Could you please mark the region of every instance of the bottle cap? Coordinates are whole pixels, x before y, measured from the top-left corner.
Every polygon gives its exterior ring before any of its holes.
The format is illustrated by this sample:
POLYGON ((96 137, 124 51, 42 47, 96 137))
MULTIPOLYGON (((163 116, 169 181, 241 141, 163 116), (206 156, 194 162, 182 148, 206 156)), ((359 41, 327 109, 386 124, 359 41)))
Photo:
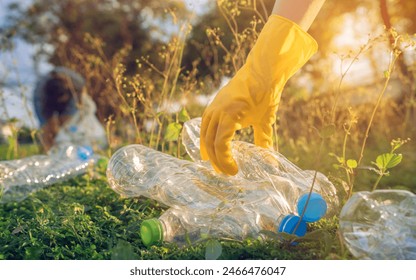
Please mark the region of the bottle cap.
POLYGON ((285 216, 282 220, 279 225, 278 232, 283 232, 291 234, 294 234, 300 237, 305 235, 307 231, 307 226, 305 222, 306 221, 300 220, 300 217, 293 214, 290 214, 285 216), (296 232, 294 232, 294 231, 297 226, 296 232), (299 222, 300 221, 298 228, 297 225, 299 222))
POLYGON ((90 159, 93 154, 93 150, 91 146, 90 146, 84 145, 86 146, 81 146, 77 147, 77 154, 78 158, 82 160, 86 160, 90 159))
POLYGON ((69 131, 73 133, 77 132, 78 128, 76 125, 72 125, 69 127, 69 131))
POLYGON ((149 219, 142 222, 140 230, 140 234, 142 241, 145 246, 149 246, 160 243, 163 241, 163 228, 161 222, 157 219, 149 219))
MULTIPOLYGON (((317 193, 313 192, 312 192, 304 214, 302 219, 306 222, 313 222, 317 221, 323 217, 326 213, 327 209, 327 204, 321 195, 317 193)), ((297 207, 298 213, 300 216, 304 210, 306 203, 308 199, 309 193, 307 193, 302 195, 299 199, 297 203, 297 207)))

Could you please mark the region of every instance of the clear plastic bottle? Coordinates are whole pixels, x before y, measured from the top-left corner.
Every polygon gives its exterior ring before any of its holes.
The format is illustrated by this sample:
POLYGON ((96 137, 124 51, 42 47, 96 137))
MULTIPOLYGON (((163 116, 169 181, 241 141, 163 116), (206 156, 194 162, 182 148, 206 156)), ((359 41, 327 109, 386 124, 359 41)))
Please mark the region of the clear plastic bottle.
POLYGON ((14 180, 18 179, 18 177, 14 175, 19 172, 21 172, 28 168, 32 166, 39 166, 39 164, 47 162, 48 156, 44 155, 35 155, 30 157, 21 159, 12 160, 4 161, 0 161, 0 182, 6 179, 10 178, 10 180, 14 179, 14 180))
MULTIPOLYGON (((267 180, 249 181, 240 177, 221 176, 213 170, 190 161, 179 159, 138 144, 133 144, 119 149, 110 159, 107 170, 107 179, 113 190, 122 195, 128 197, 144 196, 158 201, 170 207, 185 207, 195 209, 216 209, 221 203, 244 200, 248 203, 253 200, 261 193, 266 193, 275 200, 273 205, 285 207, 285 212, 296 212, 296 202, 306 205, 306 200, 297 200, 304 194, 286 178, 280 178, 278 186, 267 180), (292 201, 287 200, 288 196, 297 198, 292 201)), ((321 218, 326 210, 326 202, 317 194, 313 194, 306 212, 306 216, 310 213, 311 218, 306 220, 311 222, 321 218), (313 217, 320 213, 318 218, 313 217)))
MULTIPOLYGON (((283 232, 300 236, 304 236, 307 231, 307 221, 292 213, 290 213, 286 203, 280 193, 276 193, 272 195, 259 189, 257 194, 245 197, 239 200, 224 204, 216 209, 201 209, 190 211, 186 208, 177 208, 173 207, 169 209, 161 216, 157 219, 151 219, 143 221, 140 231, 142 242, 147 246, 158 244, 162 242, 174 242, 179 245, 183 245, 195 242, 205 237, 224 238, 232 238, 238 240, 242 240, 248 237, 261 237, 264 230, 274 232, 283 232)), ((297 207, 305 207, 305 205, 300 202, 297 207)), ((313 198, 311 204, 314 205, 313 198)), ((305 201, 304 198, 299 201, 305 201)), ((298 208, 298 212, 302 211, 298 208)), ((309 216, 313 215, 309 212, 309 216)))
POLYGON ((340 231, 346 245, 354 256, 359 259, 391 259, 416 259, 416 195, 410 192, 402 190, 378 190, 371 192, 357 192, 349 199, 343 207, 340 216, 340 231))
POLYGON ((168 206, 186 207, 197 209, 215 209, 221 202, 221 194, 214 195, 215 191, 207 182, 210 182, 224 188, 224 193, 230 190, 231 183, 214 176, 206 168, 200 167, 192 162, 178 159, 166 154, 151 149, 142 145, 137 144, 126 146, 116 151, 111 158, 108 164, 107 171, 107 178, 109 183, 113 190, 122 195, 129 197, 144 196, 158 201, 168 206), (209 178, 215 178, 211 181, 209 178), (205 180, 201 180, 204 176, 205 180))
POLYGON ((302 220, 297 216, 292 214, 284 215, 275 211, 266 217, 256 210, 259 209, 238 205, 229 205, 219 210, 210 212, 202 211, 190 211, 186 209, 176 208, 171 208, 167 210, 157 219, 150 219, 142 222, 140 230, 140 234, 143 244, 147 246, 158 244, 162 242, 173 242, 180 246, 193 243, 206 237, 223 238, 232 238, 238 240, 242 240, 248 237, 258 237, 262 235, 261 231, 264 230, 284 232, 301 236, 305 234, 307 230, 306 222, 302 220), (271 214, 279 214, 276 217, 270 218, 271 214))
POLYGON ((5 161, 0 161, 0 187, 1 195, 0 202, 3 203, 14 201, 20 201, 24 199, 32 193, 46 186, 63 181, 81 174, 85 173, 89 165, 97 160, 99 156, 94 156, 91 147, 87 146, 77 146, 69 144, 62 144, 51 149, 47 155, 36 155, 21 159, 5 161))

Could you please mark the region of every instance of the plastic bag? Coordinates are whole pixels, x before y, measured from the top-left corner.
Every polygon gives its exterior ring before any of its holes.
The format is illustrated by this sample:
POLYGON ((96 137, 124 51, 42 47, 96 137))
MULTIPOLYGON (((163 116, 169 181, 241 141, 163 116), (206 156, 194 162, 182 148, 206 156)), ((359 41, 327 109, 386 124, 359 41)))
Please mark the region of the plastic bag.
POLYGON ((55 139, 55 143, 59 145, 63 143, 72 143, 80 145, 88 145, 94 148, 106 148, 108 144, 105 130, 103 126, 99 121, 95 115, 96 110, 96 106, 93 100, 86 94, 82 94, 81 98, 82 104, 75 114, 71 118, 59 131, 55 139))

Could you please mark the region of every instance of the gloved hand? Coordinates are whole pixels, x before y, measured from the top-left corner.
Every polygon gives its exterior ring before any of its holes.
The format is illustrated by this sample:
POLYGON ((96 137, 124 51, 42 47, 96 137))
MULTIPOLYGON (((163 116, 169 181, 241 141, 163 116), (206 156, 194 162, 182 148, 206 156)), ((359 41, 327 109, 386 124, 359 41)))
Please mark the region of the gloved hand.
POLYGON ((275 114, 277 110, 282 90, 286 82, 298 69, 302 67, 317 50, 317 43, 312 37, 293 22, 277 15, 270 16, 248 56, 245 63, 230 81, 216 96, 213 101, 206 109, 202 118, 200 143, 201 156, 203 160, 209 160, 216 171, 231 175, 235 175, 239 171, 231 152, 231 141, 234 137, 235 131, 249 126, 253 126, 255 144, 264 147, 271 147, 273 143, 272 136, 272 126, 276 119, 275 114))

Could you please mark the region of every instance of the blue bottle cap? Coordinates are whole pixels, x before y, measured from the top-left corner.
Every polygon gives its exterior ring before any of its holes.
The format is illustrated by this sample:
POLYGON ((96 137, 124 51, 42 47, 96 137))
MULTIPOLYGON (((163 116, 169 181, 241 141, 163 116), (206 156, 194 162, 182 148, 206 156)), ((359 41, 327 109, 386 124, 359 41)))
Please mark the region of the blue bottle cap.
MULTIPOLYGON (((327 204, 321 195, 317 193, 313 192, 312 192, 306 209, 304 214, 303 219, 306 222, 314 222, 319 220, 326 214, 327 208, 327 204)), ((297 203, 297 207, 298 213, 300 216, 304 210, 306 203, 308 199, 308 193, 302 195, 299 199, 297 203)))
POLYGON ((77 155, 80 160, 86 160, 90 159, 93 154, 93 150, 91 146, 84 145, 86 146, 81 146, 77 147, 77 155))
POLYGON ((76 125, 72 125, 69 127, 69 131, 73 133, 77 132, 78 128, 76 125))
POLYGON ((283 232, 291 234, 295 234, 296 236, 300 237, 305 235, 307 231, 307 226, 305 221, 301 220, 300 219, 300 217, 293 214, 290 214, 285 216, 282 220, 279 225, 278 232, 283 232), (297 227, 296 232, 294 232, 294 231, 296 227, 297 227), (296 226, 298 225, 299 221, 300 221, 300 223, 298 227, 296 226))

